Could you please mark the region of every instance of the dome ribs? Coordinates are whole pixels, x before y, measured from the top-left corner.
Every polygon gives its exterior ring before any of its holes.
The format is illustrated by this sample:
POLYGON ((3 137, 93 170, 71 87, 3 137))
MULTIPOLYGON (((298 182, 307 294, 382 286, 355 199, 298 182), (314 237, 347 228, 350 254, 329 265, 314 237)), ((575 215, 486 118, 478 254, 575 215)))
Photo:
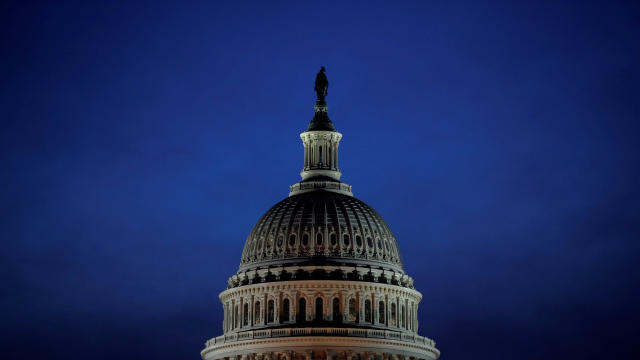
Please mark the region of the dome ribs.
POLYGON ((341 235, 339 239, 338 239, 341 250, 341 254, 347 254, 351 253, 350 249, 353 245, 352 219, 351 215, 345 205, 345 201, 340 201, 339 206, 337 201, 336 204, 342 209, 343 213, 344 224, 341 224, 341 230, 346 228, 346 234, 341 231, 341 235), (349 235, 349 242, 345 248, 344 240, 344 235, 349 235))
POLYGON ((317 190, 288 197, 275 205, 262 216, 248 237, 245 245, 239 271, 272 267, 291 266, 308 264, 339 265, 378 268, 403 272, 396 240, 388 226, 376 211, 365 203, 351 196, 322 190, 317 190), (382 243, 378 247, 378 239, 382 243))
MULTIPOLYGON (((366 209, 363 207, 363 203, 356 203, 355 207, 356 206, 360 208, 360 212, 367 224, 368 233, 366 230, 363 236, 363 252, 368 259, 369 257, 369 252, 368 250, 370 246, 367 240, 372 237, 375 231, 377 231, 378 226, 372 226, 371 221, 372 220, 370 214, 370 209, 366 209)), ((375 244, 373 244, 373 250, 371 255, 375 255, 375 244)))
POLYGON ((343 250, 342 243, 343 233, 342 229, 345 217, 344 213, 340 211, 338 204, 337 206, 336 196, 332 196, 331 198, 333 206, 336 216, 335 231, 337 238, 337 242, 334 249, 340 256, 343 254, 343 250))
POLYGON ((292 215, 292 227, 293 225, 292 233, 295 237, 295 241, 292 247, 291 251, 291 255, 299 254, 299 247, 301 240, 301 232, 302 234, 301 224, 302 214, 304 210, 304 202, 296 202, 294 213, 292 215))
MULTIPOLYGON (((289 209, 294 203, 290 201, 282 201, 283 206, 281 207, 282 211, 279 216, 275 228, 275 240, 273 258, 283 258, 285 253, 286 245, 286 234, 287 232, 285 227, 284 229, 282 223, 289 220, 287 215, 289 209)), ((288 198, 285 200, 289 200, 288 198)))

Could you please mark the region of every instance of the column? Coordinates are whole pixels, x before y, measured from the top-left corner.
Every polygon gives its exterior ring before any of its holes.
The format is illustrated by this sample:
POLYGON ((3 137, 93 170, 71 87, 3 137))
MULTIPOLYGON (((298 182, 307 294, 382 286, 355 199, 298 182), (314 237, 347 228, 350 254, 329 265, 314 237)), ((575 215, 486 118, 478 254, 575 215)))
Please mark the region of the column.
POLYGON ((372 301, 372 306, 371 313, 373 318, 372 319, 372 323, 375 325, 379 323, 378 321, 379 311, 379 306, 377 296, 375 292, 371 295, 372 301))

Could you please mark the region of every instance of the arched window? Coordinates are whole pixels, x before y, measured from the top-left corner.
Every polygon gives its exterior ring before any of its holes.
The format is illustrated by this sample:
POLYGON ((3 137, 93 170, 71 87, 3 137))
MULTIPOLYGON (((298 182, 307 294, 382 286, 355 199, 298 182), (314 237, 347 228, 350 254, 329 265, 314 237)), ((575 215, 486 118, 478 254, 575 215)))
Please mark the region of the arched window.
POLYGON ((396 305, 397 304, 393 303, 391 305, 391 324, 392 326, 396 326, 396 305))
POLYGON ((260 313, 260 302, 256 302, 254 306, 254 324, 259 324, 261 323, 260 318, 261 318, 260 313))
POLYGON ((323 239, 321 232, 320 234, 319 232, 316 236, 316 244, 318 245, 322 245, 323 239))
POLYGON ((287 322, 289 321, 290 311, 290 302, 288 298, 285 298, 283 301, 282 311, 281 318, 280 322, 287 322))
POLYGON ((234 308, 234 320, 235 318, 234 324, 234 328, 240 327, 239 326, 239 312, 238 305, 235 305, 234 308))
POLYGON ((249 304, 247 303, 245 303, 243 307, 243 325, 246 326, 249 324, 249 304))
POLYGON ((357 322, 358 312, 357 313, 356 302, 354 298, 350 299, 348 303, 349 315, 349 321, 353 322, 357 322))
POLYGON ((364 303, 364 310, 365 322, 371 323, 372 321, 371 305, 371 301, 367 299, 364 303))
POLYGON ((338 297, 333 299, 332 308, 332 320, 336 322, 342 321, 341 320, 340 305, 338 297))
POLYGON ((318 320, 323 320, 323 301, 321 297, 317 297, 315 301, 315 320, 320 321, 318 320))
POLYGON ((300 298, 299 302, 298 313, 298 322, 305 322, 306 320, 306 302, 305 298, 300 298))
POLYGON ((379 310, 378 308, 379 317, 378 322, 382 324, 384 324, 386 323, 385 318, 385 305, 383 301, 379 301, 379 310))
POLYGON ((274 300, 269 300, 268 303, 268 309, 267 322, 270 323, 274 322, 274 300))
POLYGON ((323 163, 323 157, 322 146, 320 146, 319 149, 319 163, 323 163))

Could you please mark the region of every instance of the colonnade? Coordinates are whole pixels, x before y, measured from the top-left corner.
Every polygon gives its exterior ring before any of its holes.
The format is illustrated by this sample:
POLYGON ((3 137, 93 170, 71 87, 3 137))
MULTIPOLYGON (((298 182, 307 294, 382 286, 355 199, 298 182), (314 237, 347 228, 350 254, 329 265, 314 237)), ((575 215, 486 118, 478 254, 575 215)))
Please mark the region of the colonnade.
POLYGON ((247 330, 267 326, 319 321, 360 325, 368 325, 415 332, 418 330, 417 311, 417 301, 408 297, 390 295, 377 292, 345 292, 319 293, 311 294, 298 291, 294 292, 282 292, 275 294, 248 295, 234 297, 224 302, 224 332, 247 330))
POLYGON ((338 152, 339 142, 341 138, 341 134, 329 131, 312 131, 301 134, 304 147, 304 170, 315 170, 320 169, 327 170, 338 171, 338 152))

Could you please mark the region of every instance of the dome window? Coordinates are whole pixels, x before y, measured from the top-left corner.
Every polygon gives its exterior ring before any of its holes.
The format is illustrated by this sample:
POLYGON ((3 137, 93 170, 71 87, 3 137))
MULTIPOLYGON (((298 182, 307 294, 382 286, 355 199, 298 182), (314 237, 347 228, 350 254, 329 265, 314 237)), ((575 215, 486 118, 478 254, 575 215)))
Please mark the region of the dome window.
POLYGON ((364 308, 365 316, 365 322, 370 323, 372 322, 371 302, 371 301, 367 299, 364 304, 365 310, 364 308))
POLYGON ((283 244, 283 237, 281 234, 278 238, 277 245, 279 247, 281 247, 283 244))
POLYGON ((356 306, 356 302, 355 299, 351 298, 348 303, 349 315, 349 321, 353 322, 357 322, 358 315, 356 306))
POLYGON ((340 322, 342 316, 340 312, 340 305, 339 300, 338 298, 334 298, 332 304, 332 320, 335 322, 340 322))
POLYGON ((331 234, 330 237, 330 241, 332 246, 335 246, 337 243, 337 239, 336 234, 331 234))
POLYGON ((373 246, 373 242, 371 238, 372 237, 367 237, 367 246, 370 248, 374 247, 373 246))
POLYGON ((300 298, 299 303, 298 309, 297 320, 298 323, 305 322, 306 320, 306 302, 305 298, 300 298))
POLYGON ((318 233, 316 236, 316 244, 318 245, 322 245, 323 239, 323 237, 321 233, 318 233))
POLYGON ((360 236, 358 235, 357 234, 355 238, 356 244, 359 247, 363 246, 362 245, 362 240, 360 236))
POLYGON ((274 322, 274 300, 269 300, 268 303, 268 309, 267 322, 270 323, 274 322))
POLYGON ((287 322, 289 321, 290 313, 290 301, 287 297, 283 300, 283 304, 281 317, 280 322, 287 322))
POLYGON ((256 302, 254 308, 254 323, 255 325, 260 324, 260 302, 256 302))
POLYGON ((393 303, 391 305, 391 326, 396 326, 396 305, 397 304, 393 303))
POLYGON ((343 237, 343 242, 345 247, 346 246, 348 247, 350 243, 349 235, 345 234, 343 237))
POLYGON ((296 242, 296 236, 295 234, 291 234, 289 238, 289 244, 290 246, 294 246, 296 242))
POLYGON ((309 235, 305 233, 304 235, 303 233, 302 244, 305 246, 309 245, 308 244, 309 239, 309 235))
POLYGON ((382 244, 380 239, 377 239, 377 247, 381 249, 382 248, 382 244))
POLYGON ((321 297, 317 297, 315 303, 315 320, 323 320, 323 300, 321 297))

